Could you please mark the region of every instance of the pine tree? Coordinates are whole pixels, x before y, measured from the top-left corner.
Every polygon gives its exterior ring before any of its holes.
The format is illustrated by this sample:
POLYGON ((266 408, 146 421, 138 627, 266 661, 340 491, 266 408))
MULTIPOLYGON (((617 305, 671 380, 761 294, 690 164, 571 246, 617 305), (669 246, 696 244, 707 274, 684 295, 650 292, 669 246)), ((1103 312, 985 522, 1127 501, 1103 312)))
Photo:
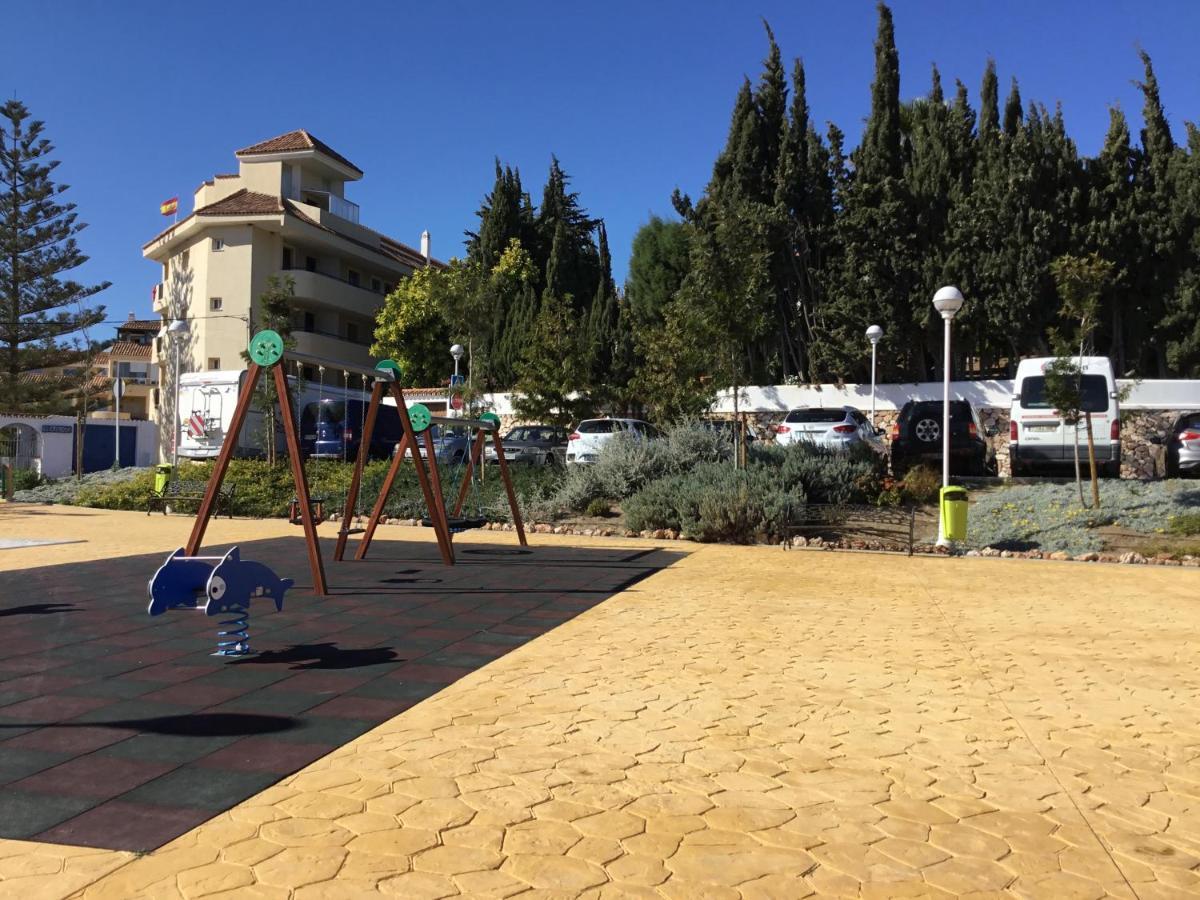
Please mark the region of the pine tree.
POLYGON ((660 321, 668 304, 676 294, 688 272, 689 264, 689 240, 687 226, 681 222, 667 221, 653 215, 647 224, 643 225, 634 236, 625 289, 625 296, 632 314, 641 323, 653 324, 660 321))
POLYGON ((104 307, 86 307, 86 300, 109 286, 109 281, 87 287, 64 276, 88 260, 77 247, 76 236, 86 226, 78 222, 74 204, 59 202, 68 186, 55 184, 50 177, 59 162, 50 159, 54 146, 43 136, 44 123, 32 119, 24 103, 12 99, 0 107, 0 355, 4 356, 0 378, 0 408, 10 412, 41 413, 67 410, 71 401, 64 391, 85 388, 92 372, 84 372, 82 385, 22 379, 25 373, 70 364, 81 354, 62 339, 104 320, 104 307))

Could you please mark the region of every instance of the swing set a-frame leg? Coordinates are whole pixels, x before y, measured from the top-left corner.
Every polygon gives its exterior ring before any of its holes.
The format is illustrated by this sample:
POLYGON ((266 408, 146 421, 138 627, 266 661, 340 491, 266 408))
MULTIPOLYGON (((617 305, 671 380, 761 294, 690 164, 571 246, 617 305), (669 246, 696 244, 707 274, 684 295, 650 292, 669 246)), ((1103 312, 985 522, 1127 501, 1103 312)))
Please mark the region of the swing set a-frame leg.
MULTIPOLYGON (((271 365, 289 452, 289 460, 302 519, 313 582, 313 593, 318 596, 327 596, 327 583, 313 516, 307 479, 302 460, 293 406, 286 379, 281 365, 271 365)), ((210 477, 185 549, 186 556, 197 556, 225 476, 236 449, 239 436, 263 368, 252 361, 248 366, 246 381, 242 389, 213 471, 210 477)))
POLYGON ((364 424, 354 470, 342 517, 334 554, 335 561, 342 561, 350 531, 351 521, 356 509, 364 467, 369 457, 371 442, 378 412, 384 389, 384 382, 376 381, 373 388, 364 424))

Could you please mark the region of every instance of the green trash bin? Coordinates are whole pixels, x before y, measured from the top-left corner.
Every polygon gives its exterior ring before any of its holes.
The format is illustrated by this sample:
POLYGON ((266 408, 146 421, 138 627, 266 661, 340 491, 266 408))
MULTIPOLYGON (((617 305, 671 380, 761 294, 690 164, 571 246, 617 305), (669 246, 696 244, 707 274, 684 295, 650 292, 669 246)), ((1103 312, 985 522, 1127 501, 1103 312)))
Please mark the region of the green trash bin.
POLYGON ((157 464, 154 486, 155 494, 159 496, 163 495, 170 480, 173 469, 172 464, 157 464))
POLYGON ((943 536, 948 540, 955 542, 961 542, 966 540, 968 523, 968 491, 960 486, 946 486, 941 489, 940 496, 940 511, 943 536))

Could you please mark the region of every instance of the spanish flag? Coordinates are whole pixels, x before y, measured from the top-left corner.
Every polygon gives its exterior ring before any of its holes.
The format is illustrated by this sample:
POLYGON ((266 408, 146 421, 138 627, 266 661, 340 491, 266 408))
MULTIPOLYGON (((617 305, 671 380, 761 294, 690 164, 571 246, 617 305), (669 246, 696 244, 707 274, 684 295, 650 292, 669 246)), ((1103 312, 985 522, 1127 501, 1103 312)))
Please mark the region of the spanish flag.
POLYGON ((165 201, 160 204, 160 213, 165 216, 176 214, 178 207, 178 197, 174 197, 165 201))

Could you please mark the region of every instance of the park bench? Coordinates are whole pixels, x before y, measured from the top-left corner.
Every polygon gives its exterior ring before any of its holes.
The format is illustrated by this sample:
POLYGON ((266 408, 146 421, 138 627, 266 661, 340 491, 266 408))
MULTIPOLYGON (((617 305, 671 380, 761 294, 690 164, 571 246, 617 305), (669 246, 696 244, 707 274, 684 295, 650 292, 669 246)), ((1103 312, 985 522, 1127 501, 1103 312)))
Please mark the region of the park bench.
POLYGON ((789 509, 787 530, 789 538, 801 536, 805 533, 837 532, 840 537, 851 541, 860 540, 873 549, 886 546, 904 550, 911 556, 914 548, 915 518, 915 507, 884 507, 862 504, 800 504, 789 509))
MULTIPOLYGON (((162 492, 152 492, 147 508, 148 516, 156 507, 166 514, 168 505, 175 505, 182 502, 199 502, 203 500, 208 482, 201 480, 170 480, 162 492)), ((213 514, 218 516, 223 512, 232 519, 233 498, 236 484, 224 484, 219 490, 213 514)))

